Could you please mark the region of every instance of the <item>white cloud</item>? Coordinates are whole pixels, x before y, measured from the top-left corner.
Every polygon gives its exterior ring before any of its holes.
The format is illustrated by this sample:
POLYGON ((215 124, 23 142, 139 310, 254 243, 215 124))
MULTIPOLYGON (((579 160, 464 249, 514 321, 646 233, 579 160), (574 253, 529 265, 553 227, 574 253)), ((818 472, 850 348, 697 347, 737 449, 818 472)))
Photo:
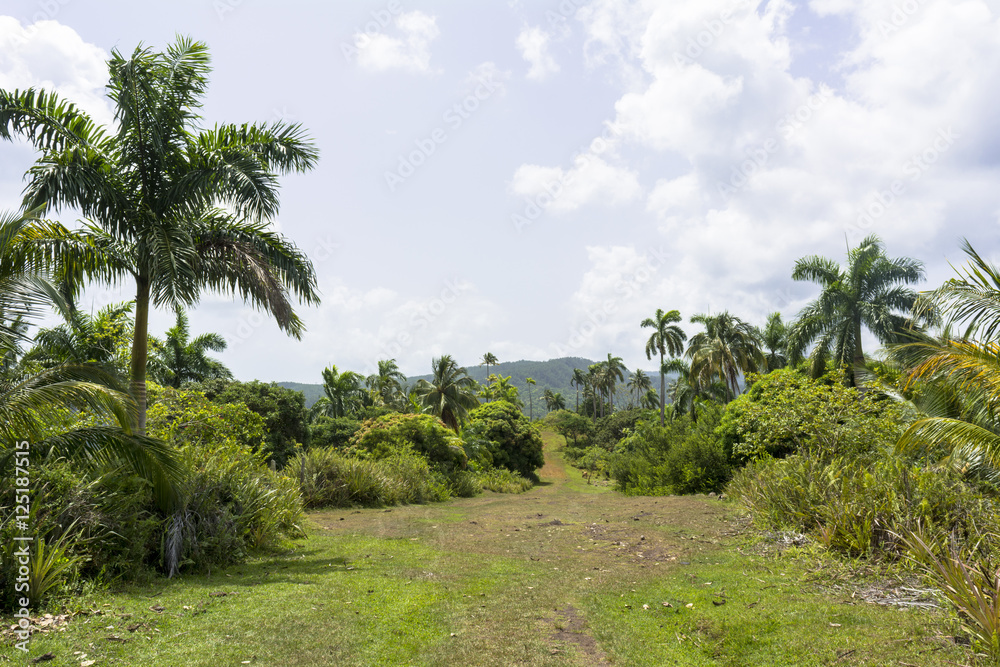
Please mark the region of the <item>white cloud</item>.
POLYGON ((430 43, 440 35, 435 17, 414 9, 414 11, 401 14, 395 18, 395 26, 403 36, 397 37, 382 33, 371 34, 360 32, 355 34, 355 45, 358 51, 358 62, 363 68, 374 71, 384 71, 394 69, 423 73, 430 73, 430 43))
POLYGON ((547 32, 538 27, 525 27, 517 37, 516 44, 522 56, 531 66, 526 77, 533 80, 541 81, 559 72, 561 68, 548 51, 550 36, 547 32))
POLYGON ((71 28, 52 20, 40 21, 28 26, 22 26, 18 20, 8 16, 0 16, 0 89, 10 90, 34 87, 56 92, 64 99, 72 102, 92 116, 95 121, 109 127, 113 120, 113 113, 105 92, 108 76, 107 62, 109 55, 102 49, 86 42, 71 28))
POLYGON ((577 156, 573 167, 567 170, 561 168, 527 164, 520 166, 514 175, 509 189, 513 194, 534 203, 543 209, 555 212, 567 212, 595 202, 614 205, 634 200, 642 191, 635 171, 609 164, 601 157, 586 153, 577 156))

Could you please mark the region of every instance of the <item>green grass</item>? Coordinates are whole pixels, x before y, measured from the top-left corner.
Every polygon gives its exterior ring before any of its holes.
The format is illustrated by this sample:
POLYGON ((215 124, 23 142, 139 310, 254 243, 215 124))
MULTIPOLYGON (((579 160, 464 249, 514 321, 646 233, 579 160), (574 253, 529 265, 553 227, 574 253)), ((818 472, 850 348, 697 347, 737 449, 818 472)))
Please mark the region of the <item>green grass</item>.
MULTIPOLYGON (((313 513, 309 536, 290 553, 217 572, 92 595, 73 604, 103 613, 76 616, 64 631, 32 636, 31 657, 53 653, 52 665, 80 665, 80 651, 99 665, 291 665, 696 665, 970 665, 968 650, 940 637, 948 626, 943 613, 880 607, 851 597, 865 582, 855 582, 852 570, 813 550, 762 553, 744 536, 733 534, 733 506, 703 497, 628 498, 587 482, 561 462, 556 449, 561 441, 546 433, 547 463, 540 486, 520 495, 492 494, 429 505, 313 513)), ((0 652, 18 665, 25 662, 6 637, 0 652)))

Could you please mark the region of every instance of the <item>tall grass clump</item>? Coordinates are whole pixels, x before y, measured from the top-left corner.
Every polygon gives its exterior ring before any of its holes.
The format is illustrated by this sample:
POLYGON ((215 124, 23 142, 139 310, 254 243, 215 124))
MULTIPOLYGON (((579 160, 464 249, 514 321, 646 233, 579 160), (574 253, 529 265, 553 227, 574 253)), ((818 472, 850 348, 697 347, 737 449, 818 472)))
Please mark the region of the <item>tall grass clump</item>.
POLYGON ((394 454, 381 459, 357 458, 332 449, 316 448, 299 454, 284 468, 284 474, 299 484, 306 508, 346 507, 378 507, 414 503, 422 503, 446 500, 449 496, 447 478, 433 471, 425 458, 414 453, 394 454))
POLYGON ((726 489, 747 508, 758 525, 769 528, 788 528, 812 533, 824 546, 853 555, 899 555, 902 549, 898 535, 926 526, 954 535, 957 539, 974 541, 979 539, 980 529, 1000 519, 1000 507, 996 501, 979 493, 947 468, 922 465, 887 452, 881 458, 827 457, 812 451, 781 459, 763 458, 739 471, 726 489))
POLYGON ((960 625, 971 637, 974 648, 986 654, 993 663, 1000 662, 1000 566, 995 558, 985 553, 962 555, 955 544, 946 539, 929 538, 924 530, 906 533, 902 538, 912 559, 923 569, 956 611, 960 625))
POLYGON ((494 468, 478 472, 477 476, 482 488, 486 489, 499 493, 507 493, 518 494, 530 490, 534 485, 532 481, 505 468, 494 468))

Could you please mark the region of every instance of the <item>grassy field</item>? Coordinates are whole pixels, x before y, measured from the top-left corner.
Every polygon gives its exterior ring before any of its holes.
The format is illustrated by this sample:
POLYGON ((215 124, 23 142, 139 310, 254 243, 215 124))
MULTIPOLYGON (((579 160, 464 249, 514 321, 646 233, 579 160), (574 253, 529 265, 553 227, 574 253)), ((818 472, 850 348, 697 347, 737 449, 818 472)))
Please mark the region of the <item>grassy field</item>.
MULTIPOLYGON (((892 587, 813 550, 764 548, 743 535, 731 504, 707 497, 626 498, 603 487, 590 485, 558 455, 559 436, 545 433, 547 461, 540 486, 520 496, 492 494, 427 506, 312 513, 310 536, 287 554, 223 571, 90 596, 67 611, 77 612, 56 630, 32 635, 30 659, 51 653, 50 665, 228 666, 233 665, 815 665, 972 665, 970 653, 945 634, 949 624, 940 611, 882 606, 861 601, 867 590, 892 587)), ((5 637, 0 662, 28 663, 5 637)))

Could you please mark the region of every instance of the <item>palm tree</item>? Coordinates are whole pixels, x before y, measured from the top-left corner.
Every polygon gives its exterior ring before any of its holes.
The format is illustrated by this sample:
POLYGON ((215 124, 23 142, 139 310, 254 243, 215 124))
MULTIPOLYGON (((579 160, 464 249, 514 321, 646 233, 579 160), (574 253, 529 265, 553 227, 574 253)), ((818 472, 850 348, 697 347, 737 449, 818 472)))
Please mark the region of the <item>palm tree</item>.
POLYGON ((207 46, 180 37, 164 54, 138 47, 128 60, 115 50, 109 63, 109 96, 116 106, 116 127, 108 131, 98 126, 81 110, 46 91, 0 91, 0 138, 22 135, 43 154, 29 171, 24 206, 31 208, 44 204, 77 208, 91 222, 74 232, 56 223, 39 223, 24 231, 23 246, 33 250, 32 264, 51 267, 76 288, 89 278, 107 283, 135 282, 136 296, 129 386, 138 406, 138 433, 145 431, 149 307, 191 307, 205 290, 235 295, 272 315, 280 328, 298 339, 304 327, 293 309, 293 298, 304 304, 318 303, 314 268, 302 252, 266 226, 278 209, 278 173, 309 170, 316 162, 317 151, 298 125, 270 124, 221 125, 202 131, 198 114, 210 70, 207 46))
POLYGON ((651 380, 641 369, 637 369, 628 380, 627 386, 630 392, 634 392, 637 406, 641 401, 641 395, 652 389, 651 380))
POLYGON ((655 389, 650 388, 642 397, 640 401, 639 407, 648 410, 654 410, 658 408, 660 404, 660 399, 655 389))
POLYGON ((545 403, 547 412, 551 412, 553 409, 554 394, 551 388, 546 387, 543 392, 543 399, 545 403))
POLYGON ((765 359, 768 372, 785 367, 788 362, 786 354, 788 327, 783 323, 780 312, 773 312, 768 315, 766 325, 759 333, 759 337, 764 347, 767 351, 765 359))
POLYGON ((134 430, 137 414, 135 403, 115 375, 94 364, 68 362, 37 370, 30 370, 17 362, 16 356, 21 344, 27 341, 25 324, 43 307, 54 306, 67 317, 70 311, 69 305, 52 282, 30 272, 23 262, 24 257, 15 246, 15 241, 37 212, 0 216, 0 356, 4 361, 0 373, 0 471, 6 471, 16 451, 16 442, 29 441, 34 451, 48 452, 50 456, 70 458, 96 468, 118 468, 124 465, 151 484, 162 508, 167 509, 176 497, 183 470, 173 449, 161 441, 136 434, 134 430), (95 417, 95 426, 53 432, 59 425, 53 416, 57 408, 67 408, 72 411, 86 410, 95 417))
POLYGON ((765 363, 765 357, 761 349, 757 329, 725 311, 717 315, 697 314, 691 318, 691 322, 703 324, 706 330, 694 335, 690 340, 686 354, 691 359, 690 372, 695 383, 701 386, 711 385, 715 377, 726 386, 726 400, 732 400, 739 392, 739 377, 749 372, 758 371, 765 363))
MULTIPOLYGON (((587 388, 589 389, 593 403, 593 416, 595 423, 598 416, 598 397, 602 390, 603 376, 603 365, 600 363, 588 365, 587 382, 587 388)), ((603 413, 603 393, 601 397, 600 405, 603 413)))
POLYGON ((533 414, 532 391, 532 387, 536 385, 536 382, 532 377, 526 378, 527 390, 529 398, 529 421, 533 421, 533 414))
POLYGON ((432 360, 432 377, 430 381, 422 379, 418 381, 415 391, 426 411, 438 417, 449 427, 458 433, 470 410, 478 406, 479 402, 475 394, 476 383, 467 373, 466 369, 458 365, 450 355, 443 355, 432 360))
MULTIPOLYGON (((822 285, 820 296, 802 310, 790 336, 793 350, 796 354, 815 341, 815 347, 812 354, 814 376, 825 372, 825 361, 832 355, 835 364, 848 366, 850 385, 857 386, 856 370, 864 367, 865 356, 862 344, 862 327, 866 327, 883 344, 903 342, 902 333, 912 325, 912 320, 901 313, 910 312, 918 295, 906 286, 924 279, 923 263, 909 258, 888 259, 883 243, 877 236, 871 235, 863 240, 859 246, 848 251, 846 269, 829 258, 818 256, 803 257, 797 261, 791 277, 796 280, 808 280, 822 285)), ((931 323, 934 314, 926 310, 920 320, 931 323)))
POLYGON ((54 327, 40 329, 35 336, 34 346, 26 358, 47 367, 65 363, 82 364, 87 363, 97 365, 111 373, 127 377, 127 348, 124 343, 126 339, 131 337, 132 322, 130 316, 134 305, 130 302, 106 305, 94 315, 81 312, 70 302, 65 322, 54 327))
POLYGON ((481 388, 478 395, 488 400, 506 401, 523 409, 523 402, 519 398, 519 393, 517 387, 511 384, 511 376, 502 376, 495 374, 491 374, 488 379, 489 384, 481 388))
POLYGON ((996 481, 1000 476, 1000 419, 997 415, 1000 407, 1000 345, 996 338, 1000 325, 1000 270, 980 256, 966 240, 962 247, 969 258, 968 265, 939 289, 921 295, 915 306, 915 314, 926 318, 940 312, 948 317, 943 336, 935 339, 918 331, 911 335, 916 341, 890 348, 890 356, 908 368, 904 375, 906 390, 919 383, 924 400, 919 405, 928 416, 912 424, 900 439, 899 446, 905 449, 931 445, 944 448, 949 452, 948 461, 963 470, 978 469, 996 481), (964 324, 962 336, 952 336, 950 332, 964 324))
POLYGON ((605 363, 605 375, 604 373, 605 387, 608 392, 610 407, 610 414, 614 413, 614 394, 616 383, 624 380, 624 375, 627 369, 621 357, 615 357, 610 352, 605 363))
POLYGON ((581 369, 575 367, 572 377, 570 381, 571 385, 574 385, 576 389, 576 412, 579 413, 579 408, 580 388, 586 385, 587 379, 586 373, 581 369))
POLYGON ((483 355, 482 361, 480 365, 486 365, 486 374, 488 379, 490 376, 490 369, 491 365, 496 365, 499 363, 497 358, 492 352, 488 352, 483 355))
POLYGON ((225 339, 217 333, 204 333, 191 340, 188 318, 182 309, 178 308, 176 312, 176 324, 166 332, 164 341, 150 336, 150 346, 149 371, 155 381, 160 384, 177 388, 187 382, 202 382, 209 379, 232 380, 232 374, 221 362, 208 356, 207 351, 224 351, 227 346, 225 339))
POLYGON ((551 400, 550 411, 565 410, 566 408, 565 400, 560 392, 556 392, 552 395, 551 400))
POLYGON ((400 370, 395 359, 378 360, 378 372, 369 376, 365 382, 369 389, 382 405, 401 409, 404 397, 403 386, 406 381, 406 377, 400 370))
POLYGON ((311 409, 313 417, 321 414, 332 417, 345 417, 361 406, 363 390, 362 386, 364 379, 360 374, 352 371, 339 372, 336 366, 332 364, 322 372, 324 396, 319 399, 311 409))
MULTIPOLYGON (((660 366, 663 367, 665 355, 680 356, 683 352, 683 344, 687 337, 683 330, 674 324, 681 321, 679 310, 673 310, 666 312, 658 308, 653 318, 646 318, 641 323, 641 328, 650 327, 655 330, 647 342, 645 349, 647 359, 651 359, 654 353, 658 353, 660 357, 660 366)), ((661 370, 660 377, 661 382, 660 393, 660 415, 661 427, 664 423, 665 403, 666 392, 665 385, 665 376, 661 370)))

